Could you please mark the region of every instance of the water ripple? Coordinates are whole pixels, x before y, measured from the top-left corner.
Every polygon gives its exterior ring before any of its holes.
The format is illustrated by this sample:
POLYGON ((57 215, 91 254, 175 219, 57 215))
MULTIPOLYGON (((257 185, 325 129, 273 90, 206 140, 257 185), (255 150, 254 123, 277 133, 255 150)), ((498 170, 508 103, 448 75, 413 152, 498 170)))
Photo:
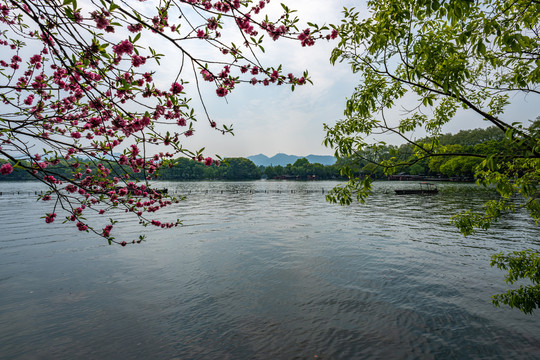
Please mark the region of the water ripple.
MULTIPOLYGON (((509 217, 494 226, 489 232, 463 238, 449 221, 449 215, 472 206, 480 208, 482 203, 495 195, 489 190, 477 192, 468 184, 441 184, 438 196, 394 196, 393 190, 399 183, 376 183, 372 196, 365 205, 354 204, 346 208, 327 204, 323 197, 336 182, 292 182, 260 181, 235 183, 219 182, 159 183, 175 194, 184 194, 187 199, 159 214, 167 220, 181 218, 185 226, 161 231, 144 229, 150 240, 140 246, 110 247, 89 235, 56 223, 46 225, 41 218, 47 204, 35 202, 33 196, 0 195, 0 216, 4 223, 0 244, 0 351, 5 359, 62 358, 101 359, 131 358, 202 359, 305 359, 310 358, 337 359, 438 359, 442 358, 477 359, 540 359, 540 325, 535 316, 528 317, 513 310, 493 308, 489 296, 505 289, 502 272, 488 266, 491 253, 539 246, 538 228, 520 213, 509 217)), ((128 214, 118 212, 119 223, 114 227, 119 239, 133 239, 142 233, 128 214)), ((0 184, 0 191, 31 191, 33 184, 0 184)), ((99 215, 88 215, 88 221, 99 221, 99 215)))

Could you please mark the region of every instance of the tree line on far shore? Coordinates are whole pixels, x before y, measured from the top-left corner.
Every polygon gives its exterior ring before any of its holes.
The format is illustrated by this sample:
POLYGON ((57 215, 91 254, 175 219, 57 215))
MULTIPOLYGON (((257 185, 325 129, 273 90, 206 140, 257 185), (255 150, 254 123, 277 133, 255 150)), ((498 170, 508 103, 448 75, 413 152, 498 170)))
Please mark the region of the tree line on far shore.
MULTIPOLYGON (((152 176, 152 179, 171 181, 221 180, 235 181, 246 180, 257 180, 262 178, 273 179, 294 179, 303 180, 312 179, 323 180, 340 178, 340 170, 338 164, 327 166, 319 164, 310 164, 306 158, 298 159, 293 165, 269 167, 256 166, 250 159, 238 157, 236 158, 228 158, 219 166, 213 165, 207 166, 202 162, 186 158, 179 158, 175 160, 173 166, 166 168, 161 168, 157 176, 152 176)), ((67 161, 62 161, 56 164, 51 164, 46 168, 50 174, 70 175, 75 163, 81 164, 92 172, 98 170, 95 165, 82 159, 71 159, 67 161)), ((27 172, 16 167, 11 174, 0 177, 0 181, 18 181, 37 180, 27 172)), ((121 172, 116 163, 110 162, 111 176, 130 170, 124 167, 121 172)), ((130 174, 131 178, 143 179, 145 174, 130 174)), ((0 165, 8 161, 0 159, 0 165)), ((28 165, 26 159, 19 162, 28 165)))
MULTIPOLYGON (((161 169, 156 179, 173 181, 216 180, 255 180, 263 178, 270 179, 322 180, 343 179, 340 170, 344 164, 353 164, 362 170, 360 176, 369 176, 375 179, 387 179, 388 175, 381 166, 377 165, 378 162, 395 158, 404 162, 414 157, 413 150, 410 144, 398 146, 389 145, 375 148, 358 154, 354 157, 346 159, 340 159, 333 165, 312 164, 305 158, 297 159, 295 163, 284 166, 257 166, 250 160, 246 158, 227 158, 221 166, 212 165, 208 166, 201 162, 186 158, 177 158, 172 167, 161 169)), ((444 145, 449 155, 422 159, 409 166, 394 169, 394 173, 449 178, 455 177, 462 178, 474 178, 475 167, 484 159, 475 155, 493 154, 501 151, 507 145, 504 136, 495 126, 485 129, 463 130, 456 134, 443 135, 440 139, 440 144, 444 145), (449 156, 455 153, 468 154, 461 156, 449 156)), ((94 171, 95 166, 91 163, 80 159, 72 159, 50 165, 47 169, 52 173, 67 175, 71 174, 75 162, 84 163, 90 171, 94 171)), ((0 177, 0 181, 11 181, 36 180, 31 175, 24 171, 16 169, 10 175, 0 177)), ((540 128, 540 120, 536 120, 529 128, 540 128)), ((114 170, 118 164, 111 162, 112 174, 122 172, 114 170)), ((429 144, 430 138, 420 140, 425 144, 429 144)), ((144 177, 143 173, 134 175, 140 178, 144 177)), ((0 165, 7 161, 0 159, 0 165)))
MULTIPOLYGON (((374 146, 368 150, 356 153, 355 157, 349 159, 350 163, 364 175, 368 175, 374 179, 385 179, 388 175, 381 163, 390 162, 407 165, 398 166, 391 169, 393 174, 402 174, 446 178, 474 179, 476 168, 488 155, 496 155, 511 145, 505 137, 504 133, 494 126, 483 129, 463 130, 456 134, 446 134, 439 137, 438 143, 445 151, 437 156, 418 157, 414 152, 414 146, 409 143, 399 146, 390 145, 386 146, 374 146)), ((433 142, 433 138, 424 138, 415 142, 425 148, 429 148, 433 142)), ((538 119, 532 126, 540 127, 540 123, 538 119)))

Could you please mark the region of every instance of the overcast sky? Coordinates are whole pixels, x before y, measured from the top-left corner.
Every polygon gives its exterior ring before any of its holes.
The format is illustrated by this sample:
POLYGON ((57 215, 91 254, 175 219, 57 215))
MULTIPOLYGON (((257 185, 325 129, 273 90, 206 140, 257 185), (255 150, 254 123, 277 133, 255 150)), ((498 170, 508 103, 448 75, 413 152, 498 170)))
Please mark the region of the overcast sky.
MULTIPOLYGON (((332 66, 329 61, 330 54, 335 42, 320 41, 314 47, 302 48, 298 43, 289 41, 267 41, 265 45, 266 50, 266 64, 283 64, 285 70, 297 73, 305 69, 309 71, 314 84, 298 88, 292 93, 288 87, 240 85, 226 100, 209 96, 207 105, 211 116, 219 123, 234 124, 235 136, 221 136, 206 126, 199 126, 196 135, 189 140, 196 147, 206 146, 207 155, 217 154, 228 157, 253 155, 261 153, 272 156, 279 152, 298 155, 321 154, 333 154, 333 150, 321 144, 324 138, 323 123, 334 124, 336 120, 342 118, 346 100, 352 93, 358 81, 358 75, 353 74, 346 63, 332 66)), ((303 20, 321 24, 340 23, 343 7, 355 7, 365 13, 362 7, 363 1, 296 0, 287 2, 290 7, 298 10, 298 16, 303 20)), ((509 122, 528 120, 540 115, 537 105, 532 100, 526 99, 512 99, 513 104, 507 110, 503 119, 509 122)), ((477 116, 469 113, 460 113, 458 119, 445 127, 443 131, 455 133, 462 129, 471 129, 490 125, 477 116)), ((279 1, 272 1, 272 5, 279 6, 279 1)), ((394 116, 399 118, 399 112, 395 111, 394 116)), ((415 136, 424 136, 420 132, 415 136)))
MULTIPOLYGON (((266 38, 265 46, 264 64, 273 66, 282 64, 286 74, 290 72, 300 74, 307 69, 314 84, 297 87, 293 93, 289 86, 265 86, 240 85, 225 99, 214 97, 210 89, 205 97, 207 108, 212 118, 220 124, 233 124, 235 136, 220 135, 206 126, 198 126, 196 135, 189 139, 195 148, 205 146, 207 155, 218 154, 225 157, 254 155, 261 153, 272 156, 279 152, 298 155, 321 154, 333 154, 332 150, 321 145, 324 138, 323 123, 333 123, 342 116, 346 99, 352 92, 357 81, 346 64, 332 66, 329 61, 330 53, 336 42, 319 41, 314 47, 301 47, 299 42, 295 41, 280 40, 276 42, 266 38)), ((308 21, 320 24, 340 23, 343 6, 351 7, 356 5, 357 1, 296 0, 286 2, 290 8, 298 10, 298 16, 304 23, 308 21)), ((271 5, 279 7, 279 1, 272 1, 271 5)))
MULTIPOLYGON (((359 80, 359 75, 352 72, 347 64, 330 65, 329 58, 336 41, 318 41, 314 47, 301 47, 299 42, 281 39, 275 42, 267 37, 263 45, 267 52, 260 57, 265 66, 283 65, 284 73, 300 74, 307 69, 314 84, 297 87, 293 93, 288 86, 269 86, 241 84, 225 98, 217 98, 215 88, 206 83, 202 85, 201 91, 209 114, 218 124, 233 125, 235 136, 219 134, 207 125, 193 82, 186 85, 187 95, 193 99, 192 104, 199 113, 195 136, 181 139, 188 149, 194 150, 205 147, 204 156, 219 155, 223 157, 249 156, 261 153, 271 157, 279 152, 304 156, 311 154, 322 155, 333 155, 333 149, 324 147, 322 143, 325 135, 323 128, 324 123, 332 125, 343 116, 346 100, 352 93, 359 80)), ((281 12, 280 2, 286 2, 290 8, 298 10, 297 14, 302 22, 301 29, 305 28, 308 21, 319 24, 340 24, 343 7, 355 7, 366 17, 365 1, 351 0, 273 0, 265 10, 275 17, 281 12)), ((159 87, 167 90, 176 75, 169 69, 178 69, 180 61, 178 53, 171 50, 169 44, 147 43, 156 37, 143 37, 138 41, 141 46, 151 45, 160 52, 171 51, 172 56, 167 56, 158 68, 147 63, 149 70, 155 70, 161 75, 154 77, 159 87)), ((512 104, 507 110, 503 118, 506 122, 523 121, 536 118, 540 113, 533 99, 512 99, 512 104)), ((444 132, 456 133, 461 129, 471 129, 490 125, 474 114, 463 113, 444 128, 444 132)), ((193 51, 198 55, 216 56, 203 47, 199 48, 202 42, 195 38, 193 51)), ((395 122, 400 116, 399 109, 389 113, 395 122)), ((113 33, 110 37, 111 42, 123 40, 113 33)), ((152 6, 151 2, 137 4, 141 6, 152 6)), ((215 60, 224 60, 219 53, 215 60)), ((181 78, 189 81, 182 72, 181 78)), ((406 97, 403 106, 409 105, 406 97)), ((413 135, 421 138, 421 132, 413 135)))

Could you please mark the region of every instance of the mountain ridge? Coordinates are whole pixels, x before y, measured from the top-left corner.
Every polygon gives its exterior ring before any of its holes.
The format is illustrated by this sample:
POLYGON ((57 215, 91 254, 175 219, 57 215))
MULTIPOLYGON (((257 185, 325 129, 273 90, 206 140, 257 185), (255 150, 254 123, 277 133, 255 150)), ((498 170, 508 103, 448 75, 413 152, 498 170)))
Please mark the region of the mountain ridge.
POLYGON ((310 163, 319 163, 323 165, 332 165, 336 162, 336 158, 332 156, 328 155, 316 155, 312 154, 305 156, 291 155, 283 153, 277 153, 275 156, 269 157, 263 154, 252 155, 247 157, 250 160, 257 166, 285 166, 288 164, 293 164, 297 160, 302 158, 306 158, 310 163))

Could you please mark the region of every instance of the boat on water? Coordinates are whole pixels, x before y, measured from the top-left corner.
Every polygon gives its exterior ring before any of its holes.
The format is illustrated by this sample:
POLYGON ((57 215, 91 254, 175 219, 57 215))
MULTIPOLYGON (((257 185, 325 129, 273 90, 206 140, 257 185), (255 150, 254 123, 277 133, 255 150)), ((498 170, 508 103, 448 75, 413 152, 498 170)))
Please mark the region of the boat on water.
POLYGON ((420 184, 420 188, 418 189, 395 189, 396 196, 397 195, 418 194, 437 194, 438 190, 435 184, 425 182, 421 182, 420 184))

